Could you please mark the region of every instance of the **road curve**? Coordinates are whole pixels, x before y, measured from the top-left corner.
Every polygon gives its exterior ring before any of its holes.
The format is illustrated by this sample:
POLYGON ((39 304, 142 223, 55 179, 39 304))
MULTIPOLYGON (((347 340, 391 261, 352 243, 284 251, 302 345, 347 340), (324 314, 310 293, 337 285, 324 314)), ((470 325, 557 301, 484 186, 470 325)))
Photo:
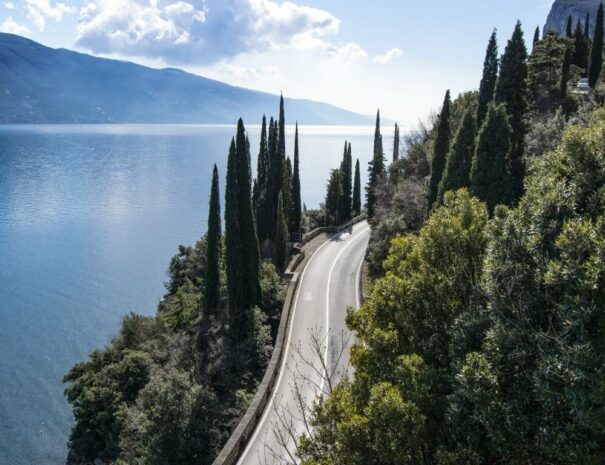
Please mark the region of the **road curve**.
MULTIPOLYGON (((340 356, 343 339, 348 346, 352 343, 351 336, 346 329, 345 320, 347 306, 358 307, 360 302, 359 289, 359 274, 368 243, 370 227, 365 221, 354 226, 352 230, 333 236, 317 249, 301 273, 288 332, 283 360, 271 399, 258 425, 240 458, 237 465, 271 465, 282 463, 275 455, 287 454, 282 441, 275 436, 278 430, 284 433, 283 421, 292 422, 290 426, 298 432, 302 432, 294 391, 294 383, 298 385, 306 403, 310 404, 317 395, 319 386, 323 386, 322 378, 310 364, 303 362, 302 357, 317 366, 320 361, 312 348, 313 335, 317 335, 323 344, 322 355, 325 363, 336 373, 336 377, 342 376, 348 366, 348 349, 340 356)), ((294 448, 292 441, 287 441, 290 450, 294 448)))

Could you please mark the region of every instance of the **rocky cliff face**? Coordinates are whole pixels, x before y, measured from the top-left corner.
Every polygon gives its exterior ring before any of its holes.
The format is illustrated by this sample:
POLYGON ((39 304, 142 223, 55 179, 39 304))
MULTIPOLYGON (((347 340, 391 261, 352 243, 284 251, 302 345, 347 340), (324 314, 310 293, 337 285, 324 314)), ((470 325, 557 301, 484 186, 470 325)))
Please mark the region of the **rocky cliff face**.
POLYGON ((591 35, 594 28, 594 23, 598 7, 602 0, 555 0, 548 16, 546 24, 543 30, 544 34, 550 30, 557 30, 561 35, 565 33, 568 18, 571 14, 574 28, 579 18, 583 26, 585 22, 586 14, 590 13, 591 29, 591 35))

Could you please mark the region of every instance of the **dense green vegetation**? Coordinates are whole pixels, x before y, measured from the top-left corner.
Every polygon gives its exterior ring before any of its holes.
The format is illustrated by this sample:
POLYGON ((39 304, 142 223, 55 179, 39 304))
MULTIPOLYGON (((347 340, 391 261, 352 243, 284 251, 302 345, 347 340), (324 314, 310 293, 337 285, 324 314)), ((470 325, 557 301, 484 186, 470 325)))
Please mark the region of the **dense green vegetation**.
POLYGON ((390 165, 382 182, 376 186, 371 240, 367 260, 372 283, 370 296, 359 311, 350 310, 347 323, 359 338, 351 353, 354 375, 340 383, 329 396, 322 396, 313 404, 312 429, 299 441, 298 458, 307 465, 364 464, 490 465, 501 464, 601 464, 605 455, 604 319, 605 287, 605 97, 599 63, 586 55, 598 38, 588 39, 588 19, 584 26, 570 23, 565 37, 535 34, 533 51, 528 57, 519 23, 499 61, 495 34, 489 40, 480 92, 463 94, 452 100, 447 93, 441 113, 404 139, 404 155, 390 165), (599 67, 599 78, 589 94, 571 92, 580 78, 589 74, 589 65, 599 67))
POLYGON ((65 377, 67 399, 73 406, 75 422, 70 438, 70 463, 90 463, 99 458, 106 464, 127 465, 210 464, 245 411, 269 360, 285 294, 285 284, 280 277, 289 257, 289 234, 301 219, 298 133, 295 144, 293 171, 289 171, 289 159, 285 157, 284 111, 282 98, 279 123, 263 121, 257 177, 252 188, 250 169, 250 146, 242 119, 238 122, 236 134, 229 147, 226 179, 224 236, 222 230, 218 168, 212 172, 207 234, 193 247, 180 246, 178 253, 170 262, 166 294, 159 304, 155 318, 131 314, 124 319, 120 333, 105 349, 94 351, 87 361, 75 365, 65 377), (263 238, 268 254, 261 261, 259 238, 263 238), (273 196, 277 178, 281 181, 273 203, 273 196), (286 207, 286 190, 292 207, 286 207), (267 220, 262 226, 259 217, 267 220))
POLYGON ((393 240, 385 265, 386 275, 375 282, 371 295, 360 311, 350 313, 348 322, 361 340, 351 353, 356 376, 340 385, 332 396, 316 402, 314 419, 315 435, 302 441, 299 453, 305 464, 454 464, 601 463, 605 441, 603 370, 603 320, 605 261, 605 112, 595 112, 588 127, 571 127, 559 149, 536 163, 527 182, 527 191, 516 209, 498 208, 490 221, 486 206, 465 190, 447 193, 442 206, 435 209, 418 235, 404 235, 393 240))

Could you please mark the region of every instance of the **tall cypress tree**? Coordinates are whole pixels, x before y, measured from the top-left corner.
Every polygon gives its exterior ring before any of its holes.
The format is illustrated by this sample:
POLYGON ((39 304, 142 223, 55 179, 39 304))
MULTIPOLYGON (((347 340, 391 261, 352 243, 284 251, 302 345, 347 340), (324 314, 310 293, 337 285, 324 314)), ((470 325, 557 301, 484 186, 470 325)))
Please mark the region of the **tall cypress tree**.
POLYGON ((284 213, 286 220, 286 227, 289 229, 291 223, 291 219, 293 215, 292 185, 292 165, 291 161, 288 156, 285 160, 283 172, 283 191, 281 191, 282 196, 283 200, 283 207, 284 213))
POLYGON ((247 308, 252 308, 261 302, 261 295, 259 279, 260 267, 259 245, 255 227, 251 201, 251 185, 250 154, 249 145, 242 118, 239 118, 236 139, 236 150, 237 158, 239 218, 241 234, 241 239, 244 246, 244 250, 247 291, 246 300, 247 308))
POLYGON ((511 190, 509 170, 509 157, 512 146, 511 142, 513 133, 505 105, 501 104, 497 106, 493 104, 489 107, 485 121, 478 135, 476 151, 473 159, 470 176, 471 193, 487 203, 489 209, 492 213, 496 205, 510 203, 511 197, 511 190))
POLYGON ((511 167, 512 199, 513 203, 517 201, 523 193, 525 170, 523 159, 524 150, 524 141, 527 130, 525 120, 525 114, 527 110, 527 78, 528 74, 527 61, 528 57, 520 21, 516 23, 515 29, 502 57, 501 61, 499 78, 497 82, 495 99, 498 104, 502 103, 506 104, 506 109, 510 117, 510 122, 513 132, 511 155, 511 167))
POLYGON ((294 164, 292 182, 293 215, 291 221, 291 230, 294 232, 300 232, 301 226, 302 208, 301 191, 300 172, 299 149, 298 122, 296 123, 295 136, 294 159, 294 164))
POLYGON ((280 98, 279 126, 278 131, 278 150, 283 160, 285 160, 286 155, 285 132, 285 121, 284 100, 283 95, 281 95, 280 98))
POLYGON ((470 183, 470 172, 475 151, 477 127, 474 111, 469 108, 465 114, 462 122, 457 132, 451 149, 448 155, 444 173, 439 188, 438 202, 441 202, 446 192, 456 190, 464 187, 468 187, 470 183))
POLYGON ((586 72, 588 67, 588 39, 583 32, 581 24, 578 19, 574 35, 574 43, 573 52, 572 56, 571 63, 577 66, 586 72))
POLYGON ((495 30, 494 30, 488 43, 484 62, 483 73, 480 85, 479 96, 477 111, 477 120, 479 124, 481 124, 486 114, 489 103, 493 101, 496 83, 497 81, 499 63, 498 54, 497 35, 495 30))
POLYGON ((373 157, 369 164, 368 172, 369 176, 368 184, 366 188, 366 206, 368 218, 372 219, 374 215, 374 211, 376 199, 376 195, 375 190, 380 180, 385 174, 385 163, 382 139, 380 128, 380 113, 378 110, 377 114, 374 141, 374 146, 373 157))
POLYGON ((352 217, 352 196, 353 182, 351 146, 345 141, 343 157, 340 168, 341 172, 342 188, 341 208, 340 217, 341 221, 344 222, 349 221, 352 217))
POLYGON ((560 93, 561 99, 565 99, 567 96, 567 90, 570 77, 571 66, 572 58, 572 54, 571 49, 569 45, 567 45, 565 51, 564 58, 562 66, 561 80, 560 87, 560 93))
POLYGON ((286 175, 286 144, 285 140, 286 136, 285 131, 285 121, 284 100, 283 95, 280 95, 280 104, 279 117, 277 131, 277 151, 278 159, 276 159, 276 170, 275 174, 277 177, 277 185, 274 194, 274 198, 276 203, 280 191, 286 195, 287 186, 285 186, 284 178, 286 175))
POLYGON ((263 115, 261 134, 259 153, 257 163, 257 175, 255 185, 254 206, 255 204, 257 230, 258 238, 260 243, 269 238, 268 233, 268 221, 269 215, 267 209, 268 200, 269 174, 270 165, 267 134, 267 124, 266 117, 263 115))
POLYGON ((535 47, 540 40, 540 28, 541 27, 537 26, 535 31, 532 46, 532 48, 536 48, 535 47))
POLYGON ((338 169, 333 169, 328 182, 325 203, 325 207, 330 225, 337 225, 342 222, 341 213, 342 197, 343 193, 342 188, 342 172, 338 169))
POLYGON ((590 40, 591 36, 590 35, 590 14, 591 13, 587 12, 585 22, 584 33, 584 37, 585 35, 586 39, 590 40))
POLYGON ((230 332, 235 341, 244 341, 251 333, 251 308, 260 303, 261 297, 259 278, 260 261, 258 241, 254 223, 251 198, 251 184, 249 162, 249 147, 242 118, 238 122, 236 137, 232 142, 229 153, 227 173, 225 220, 226 224, 226 256, 230 320, 230 332))
POLYGON ((280 164, 278 163, 279 159, 277 152, 277 125, 272 116, 270 119, 268 133, 268 171, 266 205, 265 207, 266 215, 265 219, 266 223, 265 236, 263 240, 268 240, 273 241, 275 236, 276 224, 277 194, 279 190, 278 178, 281 178, 281 172, 279 168, 280 164))
POLYGON ((566 36, 567 38, 571 38, 573 34, 573 30, 572 29, 573 25, 572 21, 572 17, 571 13, 568 17, 566 25, 566 36))
POLYGON ((590 63, 588 76, 590 88, 594 88, 598 82, 601 74, 603 63, 603 51, 604 17, 603 3, 601 3, 598 10, 593 39, 590 63))
POLYGON ((270 131, 269 145, 269 149, 271 164, 270 197, 271 195, 271 213, 272 217, 268 227, 269 237, 274 238, 276 233, 277 211, 277 200, 279 192, 283 192, 284 199, 290 196, 290 191, 286 195, 286 190, 284 184, 284 179, 286 166, 285 137, 285 120, 284 101, 283 94, 280 98, 280 105, 279 120, 274 122, 272 131, 270 131))
POLYGON ((276 214, 277 218, 277 224, 275 241, 276 261, 276 266, 279 271, 283 272, 287 264, 288 248, 288 228, 286 222, 286 217, 284 211, 283 195, 281 191, 278 195, 277 210, 276 214))
POLYGON ((438 123, 436 139, 434 147, 433 156, 431 162, 431 173, 428 190, 428 202, 429 210, 433 206, 438 197, 439 185, 441 181, 447 158, 450 147, 451 130, 450 126, 451 104, 450 91, 447 90, 438 123))
POLYGON ((397 161, 399 159, 400 141, 400 130, 398 125, 396 122, 395 127, 394 138, 393 157, 393 161, 397 161))
POLYGON ((354 216, 358 216, 361 212, 361 190, 360 167, 360 163, 358 158, 356 161, 355 170, 353 192, 352 207, 352 211, 354 216))
POLYGON ((219 176, 217 167, 215 163, 213 171, 209 206, 208 223, 208 227, 206 239, 206 265, 204 301, 204 311, 206 316, 215 314, 219 302, 220 276, 221 237, 222 235, 220 205, 219 182, 219 176))
POLYGON ((245 281, 243 247, 239 218, 238 166, 235 139, 232 139, 229 151, 227 167, 225 203, 225 250, 228 296, 230 328, 233 335, 241 334, 246 331, 246 316, 244 310, 246 306, 246 300, 244 286, 245 281))

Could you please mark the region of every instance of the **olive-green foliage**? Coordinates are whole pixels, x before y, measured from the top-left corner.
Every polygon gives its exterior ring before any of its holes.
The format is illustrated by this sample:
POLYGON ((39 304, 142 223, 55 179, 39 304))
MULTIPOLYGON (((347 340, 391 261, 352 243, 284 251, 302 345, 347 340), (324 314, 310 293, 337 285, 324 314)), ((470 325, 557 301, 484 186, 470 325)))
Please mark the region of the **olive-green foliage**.
POLYGON ((572 127, 568 129, 560 147, 537 163, 528 182, 527 192, 518 209, 498 217, 490 227, 491 243, 487 259, 483 286, 493 321, 485 340, 483 352, 498 380, 504 412, 514 412, 514 416, 501 431, 509 448, 510 463, 580 463, 595 464, 602 461, 605 441, 605 424, 601 415, 605 408, 605 387, 603 375, 603 355, 605 322, 602 312, 605 301, 603 278, 605 270, 605 125, 602 112, 597 112, 587 128, 572 127))
POLYGON ((172 370, 154 377, 140 392, 137 403, 130 406, 123 405, 118 416, 118 422, 123 432, 120 439, 120 454, 115 465, 160 465, 173 464, 196 465, 200 463, 210 463, 217 445, 217 436, 210 427, 217 416, 217 399, 211 390, 194 382, 188 372, 172 370))
POLYGON ((303 212, 302 221, 302 227, 304 232, 307 233, 315 229, 320 227, 324 227, 328 225, 327 214, 326 210, 323 207, 318 209, 307 209, 303 212))
POLYGON ((205 332, 204 343, 200 345, 197 333, 206 275, 206 240, 200 240, 194 248, 181 246, 178 255, 171 260, 166 296, 161 301, 155 318, 131 314, 124 319, 119 335, 103 350, 94 351, 86 362, 77 363, 65 377, 67 398, 73 407, 75 422, 70 438, 71 457, 82 463, 92 463, 97 457, 109 464, 124 465, 157 465, 211 464, 248 404, 241 399, 250 399, 256 385, 270 356, 272 339, 285 295, 284 285, 272 264, 263 262, 260 270, 261 306, 251 309, 251 331, 248 358, 254 361, 245 372, 242 364, 235 365, 228 356, 231 350, 227 340, 225 263, 220 261, 220 285, 217 311, 208 316, 202 311, 205 332))
POLYGON ((475 153, 477 128, 474 108, 470 108, 465 115, 462 123, 457 132, 451 149, 448 155, 444 172, 439 188, 438 201, 440 202, 447 191, 457 190, 463 187, 468 187, 470 182, 470 175, 471 167, 475 153))
MULTIPOLYGON (((563 77, 563 66, 566 54, 566 50, 570 50, 571 44, 569 39, 562 38, 554 31, 549 31, 544 38, 536 44, 528 61, 528 88, 531 104, 534 109, 541 112, 550 111, 559 106, 562 96, 561 92, 563 77)), ((567 74, 565 81, 565 90, 569 76, 571 55, 568 55, 567 74)))
POLYGON ((486 240, 484 229, 487 222, 487 209, 465 191, 447 194, 443 206, 435 210, 419 234, 403 236, 395 239, 385 266, 388 274, 376 282, 370 297, 358 312, 351 312, 347 321, 358 335, 359 343, 352 348, 351 357, 355 370, 354 381, 341 384, 330 398, 319 400, 316 405, 313 425, 318 431, 313 440, 303 439, 299 452, 305 464, 415 464, 430 463, 431 441, 443 436, 444 403, 447 391, 441 383, 445 381, 444 375, 451 365, 450 345, 452 336, 451 328, 458 316, 472 306, 475 285, 480 279, 483 252, 486 240))
MULTIPOLYGON (((420 129, 412 132, 404 138, 404 148, 401 158, 391 164, 388 173, 388 181, 379 185, 377 191, 377 204, 366 261, 370 277, 377 278, 384 274, 383 263, 387 255, 391 240, 398 235, 419 231, 427 215, 427 179, 430 174, 430 168, 429 161, 436 133, 435 128, 427 129, 422 123, 420 129)), ((452 106, 457 111, 467 104, 474 105, 475 100, 464 94, 456 100, 452 106)))
POLYGON ((497 106, 491 104, 485 121, 478 135, 476 151, 472 163, 470 177, 471 193, 487 203, 489 209, 492 213, 496 205, 509 203, 512 197, 511 188, 510 165, 512 130, 506 108, 503 104, 497 106))
POLYGON ((381 195, 375 218, 374 225, 371 232, 371 238, 366 259, 369 273, 373 279, 384 275, 383 263, 387 255, 391 241, 395 236, 420 230, 425 220, 427 212, 425 180, 419 180, 412 177, 401 177, 395 185, 392 181, 381 191, 381 195))
POLYGON ((534 162, 524 197, 515 209, 499 207, 489 221, 486 207, 463 190, 446 194, 444 204, 433 212, 419 234, 394 239, 385 267, 387 274, 375 282, 370 297, 358 311, 349 311, 348 323, 360 340, 352 349, 353 378, 338 385, 331 396, 318 399, 311 420, 313 437, 303 437, 298 452, 304 464, 320 465, 352 464, 489 465, 544 465, 601 464, 605 453, 605 180, 605 120, 602 109, 587 120, 587 127, 569 127, 559 148, 534 162))
POLYGON ((537 114, 532 117, 528 125, 528 133, 526 137, 526 155, 530 165, 537 158, 552 150, 556 149, 561 141, 563 132, 568 122, 564 114, 560 109, 553 114, 548 113, 544 114, 537 114))
POLYGON ((186 279, 196 283, 205 278, 206 260, 206 240, 201 240, 196 243, 195 247, 188 247, 181 244, 178 248, 178 254, 173 257, 170 262, 168 272, 170 279, 165 285, 169 294, 173 294, 184 284, 186 279))

